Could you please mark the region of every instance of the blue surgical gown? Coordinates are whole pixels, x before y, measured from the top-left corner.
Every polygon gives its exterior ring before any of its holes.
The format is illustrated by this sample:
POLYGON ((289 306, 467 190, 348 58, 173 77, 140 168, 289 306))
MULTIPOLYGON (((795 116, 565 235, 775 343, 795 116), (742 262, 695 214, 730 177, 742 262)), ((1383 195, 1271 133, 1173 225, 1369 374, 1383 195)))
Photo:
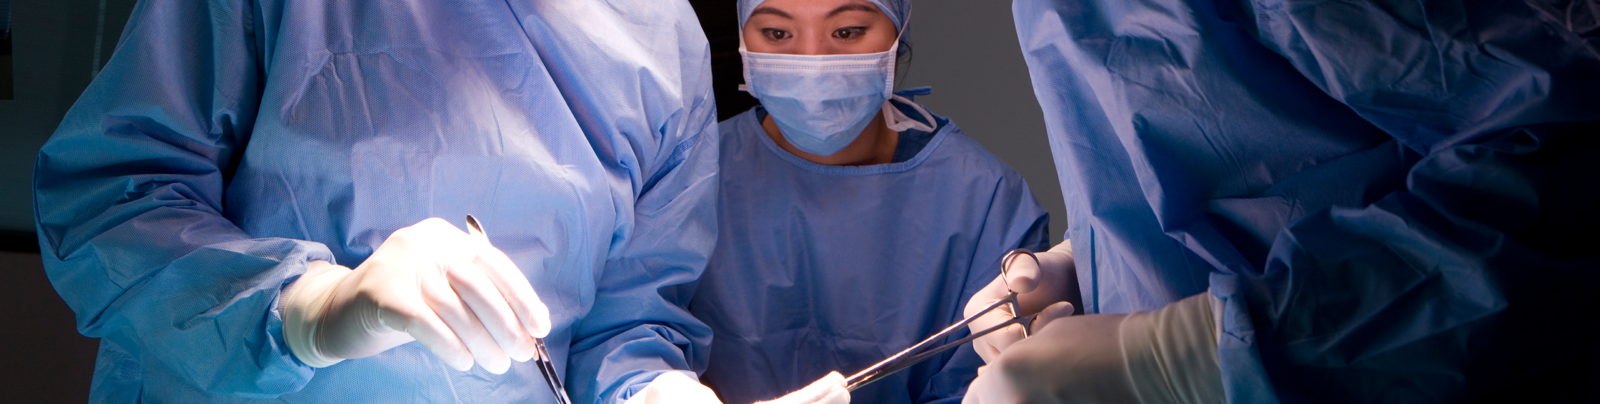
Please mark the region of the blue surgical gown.
POLYGON ((1155 308, 1207 290, 1222 302, 1218 356, 1229 402, 1422 402, 1594 400, 1600 380, 1600 353, 1592 333, 1573 328, 1596 310, 1600 189, 1600 44, 1595 2, 1215 0, 1016 0, 1013 5, 1019 39, 1043 110, 1068 210, 1080 284, 1088 313, 1125 313, 1155 308))
MULTIPOLYGON (((1047 212, 1038 204, 1022 177, 944 118, 921 151, 903 162, 862 166, 828 166, 809 162, 779 148, 759 125, 764 112, 758 107, 721 122, 721 188, 718 200, 719 241, 689 309, 714 330, 709 366, 702 378, 728 404, 771 399, 801 388, 834 370, 849 376, 961 320, 966 300, 999 275, 999 258, 1013 248, 1047 249, 1047 212)), ((959 402, 982 361, 968 344, 851 393, 853 403, 959 402)))
POLYGON ((688 4, 671 1, 562 2, 317 0, 308 1, 141 0, 116 52, 39 154, 35 174, 36 222, 49 278, 76 315, 81 333, 102 339, 90 397, 93 402, 239 402, 257 398, 296 402, 553 402, 533 362, 517 363, 504 375, 449 369, 417 343, 315 370, 293 358, 283 341, 279 294, 314 259, 356 267, 395 230, 433 216, 461 223, 469 212, 484 221, 490 236, 524 272, 551 312, 554 328, 546 342, 576 403, 613 402, 639 389, 664 369, 691 369, 685 358, 707 348, 710 331, 681 307, 688 301, 676 288, 697 278, 714 245, 716 139, 707 43, 688 4))

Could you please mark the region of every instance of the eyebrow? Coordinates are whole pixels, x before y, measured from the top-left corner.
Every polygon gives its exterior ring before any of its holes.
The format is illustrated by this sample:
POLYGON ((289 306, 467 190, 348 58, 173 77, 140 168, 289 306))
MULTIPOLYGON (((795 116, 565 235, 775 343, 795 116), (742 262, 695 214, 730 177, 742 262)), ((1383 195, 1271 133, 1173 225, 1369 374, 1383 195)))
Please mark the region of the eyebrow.
POLYGON ((841 6, 831 11, 826 16, 830 18, 842 13, 849 11, 877 12, 879 10, 874 6, 858 3, 849 3, 841 6))
POLYGON ((778 9, 768 6, 761 6, 752 11, 751 15, 752 17, 756 15, 767 14, 787 19, 794 19, 791 15, 778 9))

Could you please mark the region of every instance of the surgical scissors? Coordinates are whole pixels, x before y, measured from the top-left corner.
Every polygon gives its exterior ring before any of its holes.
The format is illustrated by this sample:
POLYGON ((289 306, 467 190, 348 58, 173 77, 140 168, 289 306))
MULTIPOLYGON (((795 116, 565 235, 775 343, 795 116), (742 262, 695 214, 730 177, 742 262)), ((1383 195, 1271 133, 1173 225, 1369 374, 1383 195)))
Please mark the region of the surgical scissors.
MULTIPOLYGON (((1032 322, 1037 315, 1017 316, 1021 312, 1018 300, 1018 293, 1009 289, 1007 297, 991 304, 982 310, 902 351, 855 374, 846 379, 846 388, 852 391, 902 370, 966 343, 1014 324, 1022 325, 1024 338, 1030 335, 1032 322), (980 317, 1002 307, 1007 308, 1012 316, 1011 319, 989 328, 969 335, 953 342, 937 346, 933 346, 936 342, 958 332, 980 317)), ((1020 248, 1009 251, 1002 259, 1002 277, 1006 277, 1007 270, 1011 262, 1017 257, 1025 255, 1031 258, 1037 263, 1038 259, 1030 250, 1020 248)))
MULTIPOLYGON (((536 351, 536 363, 547 384, 558 404, 570 404, 571 400, 565 391, 553 362, 553 357, 549 354, 542 338, 534 338, 536 351)), ((470 232, 475 235, 487 238, 482 226, 470 213, 466 219, 470 232)))

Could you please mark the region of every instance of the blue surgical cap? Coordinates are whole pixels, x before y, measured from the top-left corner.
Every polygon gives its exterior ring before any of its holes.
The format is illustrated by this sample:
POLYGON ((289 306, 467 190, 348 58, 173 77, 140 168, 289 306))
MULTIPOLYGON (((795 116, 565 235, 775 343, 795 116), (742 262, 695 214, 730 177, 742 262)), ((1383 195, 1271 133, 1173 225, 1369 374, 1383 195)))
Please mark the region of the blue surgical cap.
MULTIPOLYGON (((878 6, 892 21, 899 32, 905 30, 905 21, 909 14, 911 6, 910 0, 866 0, 878 6)), ((746 22, 756 7, 767 0, 740 0, 738 4, 739 26, 742 31, 746 22)))

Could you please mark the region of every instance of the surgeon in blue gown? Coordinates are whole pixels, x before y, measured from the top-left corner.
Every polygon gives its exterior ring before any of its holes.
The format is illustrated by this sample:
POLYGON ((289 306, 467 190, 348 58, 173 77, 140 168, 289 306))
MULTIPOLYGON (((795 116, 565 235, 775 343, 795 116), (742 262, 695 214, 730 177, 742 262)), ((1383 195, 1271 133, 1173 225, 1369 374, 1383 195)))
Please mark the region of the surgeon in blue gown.
POLYGON ((978 342, 1002 351, 971 387, 969 402, 1407 402, 1594 402, 1600 399, 1600 347, 1586 319, 1600 307, 1600 248, 1600 86, 1600 7, 1594 2, 1443 1, 1161 0, 1143 2, 1018 0, 1013 4, 1019 36, 1048 128, 1069 211, 1070 245, 1041 256, 1037 275, 996 281, 973 304, 989 300, 1004 289, 1061 290, 1051 284, 1075 276, 1087 315, 1036 321, 1033 337, 1002 334, 978 342))
MULTIPOLYGON (((823 1, 755 0, 739 2, 746 89, 763 104, 722 122, 719 242, 689 308, 714 330, 710 361, 703 379, 727 403, 749 402, 782 394, 839 371, 848 375, 872 365, 960 320, 965 300, 999 274, 999 260, 1009 249, 1047 247, 1047 217, 1020 175, 975 142, 948 118, 935 116, 903 94, 890 94, 899 39, 910 13, 909 1, 827 0, 823 1)), ((958 402, 982 361, 966 346, 849 393, 851 403, 958 402)))
MULTIPOLYGON (((328 1, 146 0, 140 2, 114 55, 39 154, 34 178, 37 228, 49 279, 77 315, 80 332, 102 341, 89 401, 116 402, 555 402, 526 350, 528 338, 545 333, 549 351, 575 403, 621 402, 665 373, 693 379, 691 357, 704 354, 711 331, 682 308, 688 296, 675 290, 698 277, 713 247, 717 143, 707 43, 688 4, 680 1, 328 1), (391 314, 291 322, 285 290, 307 285, 307 269, 380 283, 400 265, 373 264, 385 255, 387 264, 436 264, 441 270, 408 272, 444 321, 490 322, 478 305, 504 302, 548 309, 547 319, 530 322, 520 340, 469 341, 467 328, 451 328, 463 341, 443 342, 391 314), (471 294, 482 265, 516 268, 511 274, 484 272, 505 293, 471 294), (295 349, 285 323, 319 327, 305 341, 317 349, 295 349), (378 327, 365 340, 345 340, 328 332, 352 325, 378 327), (488 239, 463 232, 466 214, 482 219, 488 239), (459 318, 464 301, 479 318, 459 318), (436 297, 460 293, 454 307, 436 297)), ((345 299, 352 288, 377 296, 404 291, 343 283, 336 284, 330 306, 400 304, 404 301, 345 299)))

